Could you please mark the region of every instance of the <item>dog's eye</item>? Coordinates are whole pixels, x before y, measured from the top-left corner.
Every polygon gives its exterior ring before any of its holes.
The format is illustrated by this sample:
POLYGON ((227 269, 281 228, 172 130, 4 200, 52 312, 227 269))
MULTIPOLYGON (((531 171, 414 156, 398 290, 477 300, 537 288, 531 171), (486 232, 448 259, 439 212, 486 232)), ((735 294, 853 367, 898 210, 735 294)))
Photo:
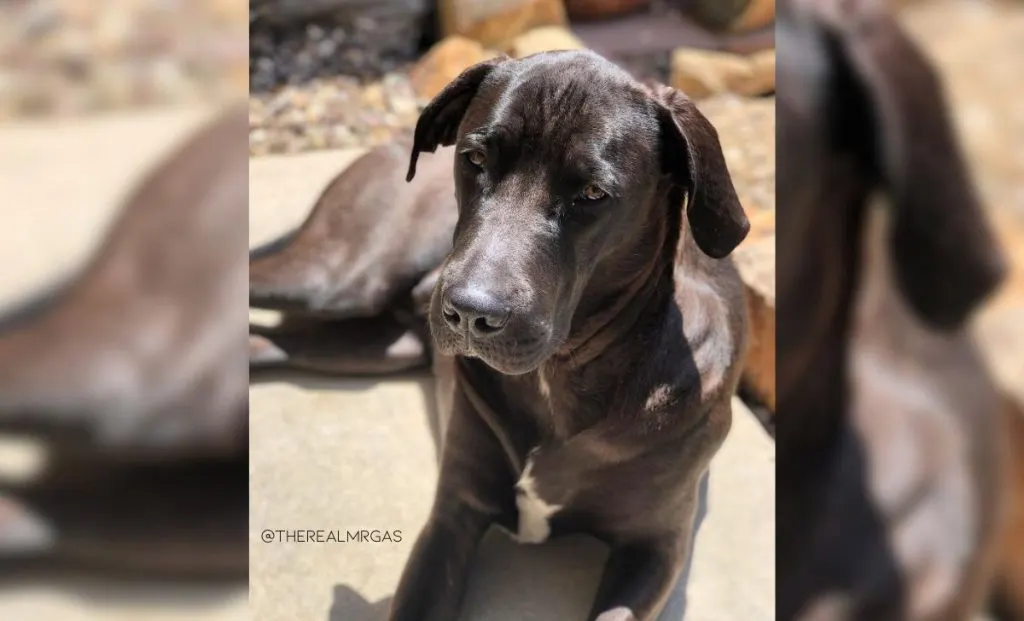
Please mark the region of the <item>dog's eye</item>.
POLYGON ((579 198, 585 201, 598 201, 608 196, 607 193, 595 184, 589 184, 584 189, 579 198))
POLYGON ((474 150, 467 153, 466 158, 471 164, 477 167, 482 167, 486 161, 486 157, 483 152, 474 150))

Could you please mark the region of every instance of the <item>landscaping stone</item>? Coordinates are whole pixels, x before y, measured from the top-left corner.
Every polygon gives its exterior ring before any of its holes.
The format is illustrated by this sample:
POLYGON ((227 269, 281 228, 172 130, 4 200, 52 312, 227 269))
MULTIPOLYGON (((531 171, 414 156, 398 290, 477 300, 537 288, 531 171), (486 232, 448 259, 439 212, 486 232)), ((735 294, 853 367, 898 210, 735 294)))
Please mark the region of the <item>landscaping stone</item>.
POLYGON ((681 48, 672 54, 670 85, 683 91, 693 98, 703 98, 714 94, 730 92, 748 96, 764 95, 774 91, 775 58, 774 50, 765 50, 750 56, 746 56, 709 50, 681 48))
POLYGON ((731 30, 737 32, 744 32, 765 27, 774 21, 775 0, 694 0, 690 2, 676 2, 683 6, 697 18, 701 23, 714 30, 731 30))
POLYGON ((487 47, 502 48, 515 37, 533 28, 552 25, 563 26, 567 25, 567 17, 562 0, 439 0, 439 16, 443 34, 448 35, 456 34, 476 40, 487 47))
POLYGON ((496 52, 485 49, 479 42, 460 36, 450 36, 435 45, 412 69, 410 73, 411 84, 418 98, 429 101, 466 68, 495 56, 496 52))
POLYGON ((0 2, 0 120, 29 116, 72 116, 119 108, 184 103, 239 96, 248 90, 248 39, 244 29, 247 7, 242 3, 225 0, 210 2, 195 0, 109 0, 101 3, 81 0, 40 0, 32 2, 0 2))
POLYGON ((650 4, 650 0, 565 0, 566 9, 570 18, 574 20, 598 20, 614 18, 644 9, 650 4))
POLYGON ((570 31, 564 28, 555 26, 548 26, 531 30, 515 38, 507 50, 510 55, 517 58, 522 58, 540 52, 556 50, 572 50, 585 48, 584 44, 570 31))

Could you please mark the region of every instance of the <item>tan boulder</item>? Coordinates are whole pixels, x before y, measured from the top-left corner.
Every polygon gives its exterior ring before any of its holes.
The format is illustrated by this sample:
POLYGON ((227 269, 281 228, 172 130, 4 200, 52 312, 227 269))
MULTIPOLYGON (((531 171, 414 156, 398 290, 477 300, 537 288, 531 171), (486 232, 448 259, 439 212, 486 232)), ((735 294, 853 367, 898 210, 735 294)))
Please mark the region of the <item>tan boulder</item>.
POLYGON ((433 46, 413 68, 410 74, 410 81, 418 99, 425 100, 431 99, 464 70, 472 65, 497 56, 496 52, 486 49, 476 41, 458 36, 452 36, 444 39, 433 46))
POLYGON ((507 48, 508 54, 516 58, 522 58, 540 52, 556 50, 572 50, 586 48, 585 44, 566 28, 554 26, 548 26, 534 29, 516 37, 507 48))
POLYGON ((543 26, 564 26, 568 23, 563 0, 441 0, 438 8, 443 35, 460 35, 477 41, 486 47, 503 48, 517 36, 531 29, 543 26))
POLYGON ((775 57, 774 50, 765 50, 750 56, 745 56, 723 52, 685 48, 681 48, 673 52, 671 63, 670 85, 697 99, 716 94, 729 92, 746 96, 756 96, 773 92, 775 85, 775 57))
POLYGON ((751 0, 744 11, 730 24, 729 29, 734 32, 747 32, 760 29, 766 27, 774 22, 775 18, 775 0, 751 0))
POLYGON ((750 71, 732 85, 732 90, 738 94, 749 96, 757 96, 774 92, 775 86, 776 56, 773 48, 755 53, 749 57, 750 71))
POLYGON ((650 4, 650 0, 565 0, 565 5, 570 18, 576 20, 598 20, 611 18, 635 12, 645 8, 650 4))
POLYGON ((763 28, 774 22, 775 0, 696 0, 690 4, 688 9, 699 22, 709 28, 718 31, 746 32, 763 28))

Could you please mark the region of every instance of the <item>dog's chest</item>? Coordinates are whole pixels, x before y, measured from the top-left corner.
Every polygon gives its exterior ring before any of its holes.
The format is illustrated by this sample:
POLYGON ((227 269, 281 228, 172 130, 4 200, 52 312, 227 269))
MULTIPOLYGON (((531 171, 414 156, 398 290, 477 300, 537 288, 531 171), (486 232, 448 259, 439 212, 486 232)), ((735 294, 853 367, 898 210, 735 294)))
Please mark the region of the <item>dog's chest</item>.
POLYGON ((587 426, 589 420, 599 415, 582 410, 580 402, 571 392, 567 391, 556 376, 539 373, 524 379, 531 384, 510 399, 525 416, 511 421, 511 425, 518 428, 510 430, 523 456, 522 467, 514 489, 518 519, 515 538, 522 543, 542 543, 552 535, 552 520, 570 510, 574 482, 571 474, 576 465, 570 452, 558 448, 587 426), (545 449, 544 455, 537 452, 542 445, 545 449))
POLYGON ((863 352, 855 360, 855 377, 860 387, 854 399, 854 427, 863 444, 867 463, 869 493, 887 522, 889 542, 897 561, 906 573, 907 604, 912 618, 924 618, 947 605, 958 593, 976 546, 979 521, 978 500, 973 484, 969 443, 949 402, 942 391, 935 390, 919 377, 895 368, 884 360, 863 352))
MULTIPOLYGON (((543 497, 541 493, 541 483, 539 479, 543 474, 537 470, 533 453, 527 459, 522 473, 515 485, 516 503, 518 515, 516 538, 520 543, 540 543, 546 541, 551 534, 551 520, 554 515, 565 508, 565 504, 560 504, 553 499, 555 494, 547 493, 548 498, 543 497)), ((547 477, 552 473, 547 472, 547 477)))

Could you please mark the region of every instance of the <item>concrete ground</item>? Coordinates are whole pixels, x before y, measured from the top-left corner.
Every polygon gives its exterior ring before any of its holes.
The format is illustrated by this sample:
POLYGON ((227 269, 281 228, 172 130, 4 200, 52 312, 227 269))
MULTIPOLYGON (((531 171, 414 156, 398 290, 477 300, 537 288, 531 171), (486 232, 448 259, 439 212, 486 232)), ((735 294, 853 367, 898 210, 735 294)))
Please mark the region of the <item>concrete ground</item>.
MULTIPOLYGON (((386 610, 404 562, 427 515, 436 478, 436 451, 430 432, 432 394, 430 378, 414 377, 387 381, 280 380, 257 383, 251 389, 251 479, 250 564, 251 602, 254 618, 263 621, 290 621, 297 618, 336 621, 379 621, 386 610), (279 532, 269 544, 262 540, 264 530, 281 531, 308 529, 401 531, 401 542, 326 544, 282 541, 279 532)), ((774 445, 752 416, 737 400, 733 430, 711 468, 706 505, 688 585, 679 585, 663 620, 698 619, 705 621, 767 620, 774 617, 774 445)), ((564 540, 537 547, 517 546, 499 532, 491 532, 478 556, 463 621, 563 621, 585 618, 607 552, 603 546, 589 539, 564 540)), ((253 159, 250 166, 250 245, 262 244, 299 223, 326 182, 358 154, 350 152, 319 152, 301 155, 253 159)), ((273 315, 253 313, 257 321, 274 321, 273 315)))

